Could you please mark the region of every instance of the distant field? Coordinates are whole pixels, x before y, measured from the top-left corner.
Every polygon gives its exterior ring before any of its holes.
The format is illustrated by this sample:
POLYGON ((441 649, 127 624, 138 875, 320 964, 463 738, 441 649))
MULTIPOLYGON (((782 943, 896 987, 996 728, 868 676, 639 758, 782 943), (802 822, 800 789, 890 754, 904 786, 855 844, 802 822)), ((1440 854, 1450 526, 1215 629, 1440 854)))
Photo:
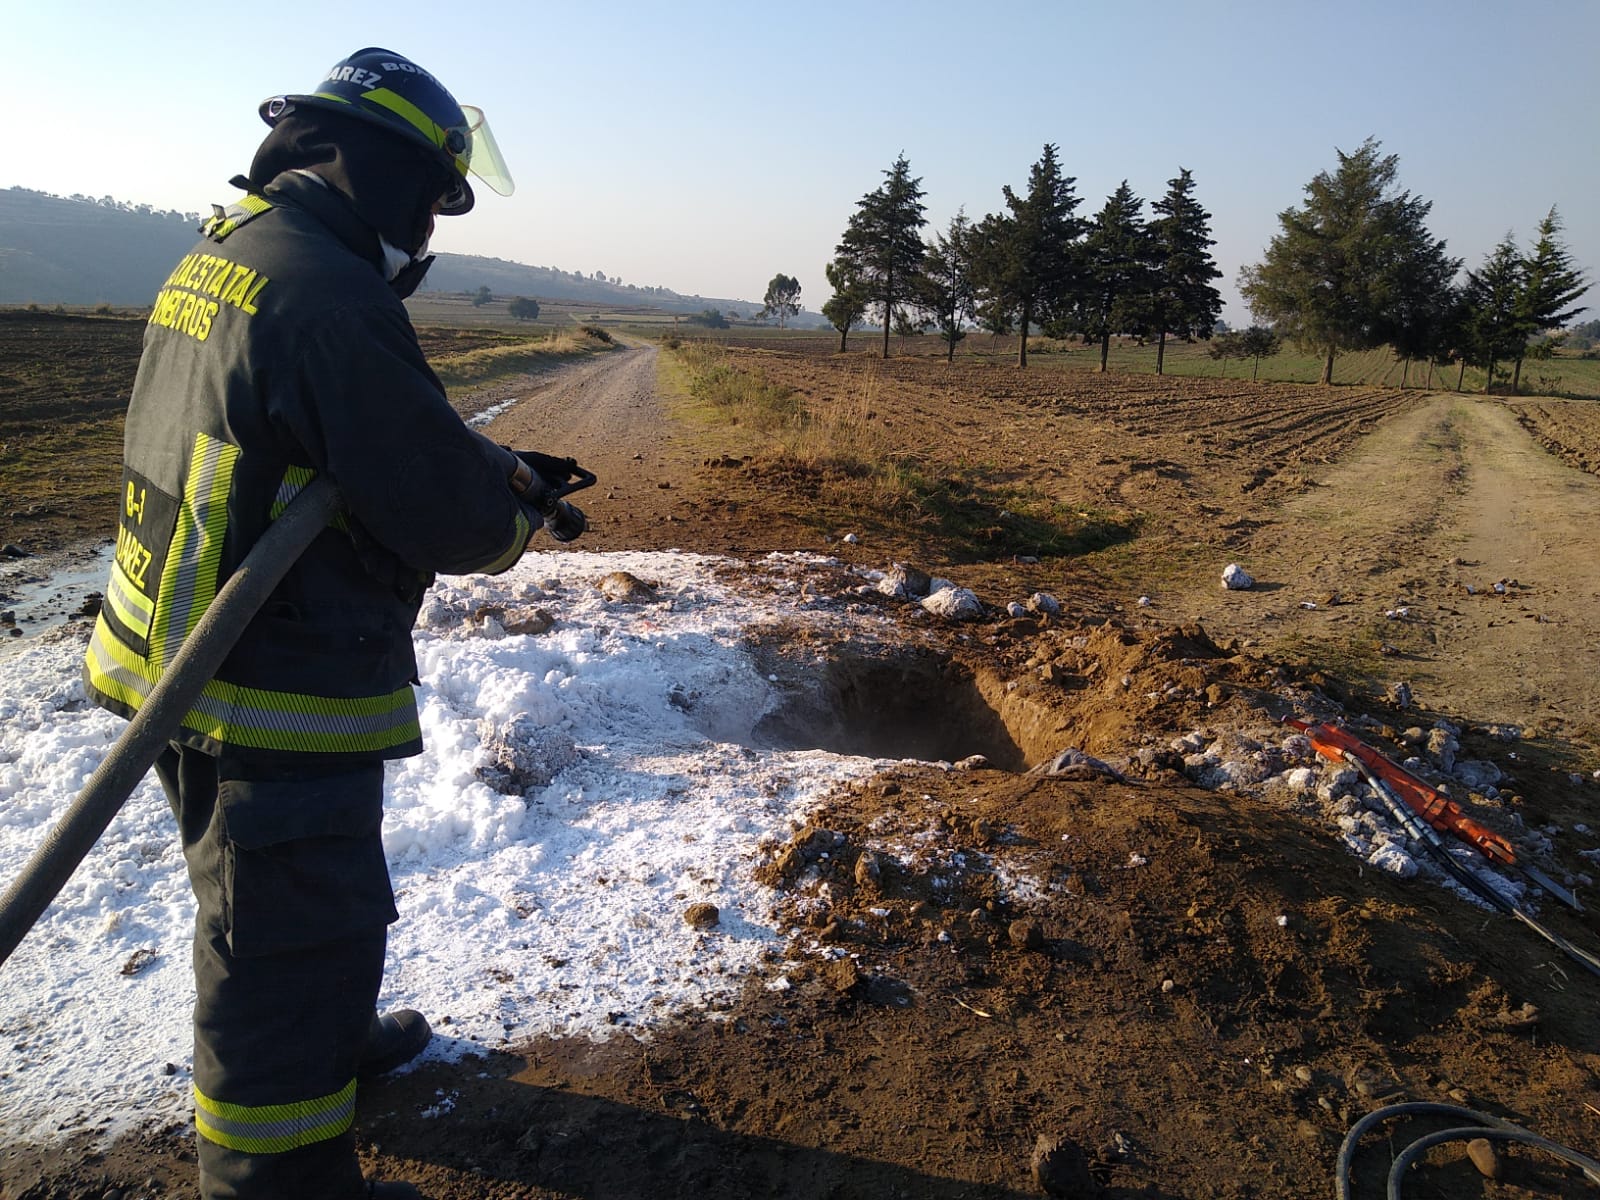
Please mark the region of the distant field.
MULTIPOLYGON (((1386 348, 1342 355, 1334 359, 1334 384, 1455 390, 1458 367, 1429 370, 1427 363, 1411 363, 1409 369, 1386 348)), ((837 332, 746 326, 717 331, 684 323, 673 331, 679 338, 754 348, 801 350, 811 353, 832 353, 838 349, 837 332)), ((1542 362, 1524 362, 1519 395, 1600 399, 1600 360, 1565 356, 1542 362)), ((1177 377, 1251 379, 1255 365, 1249 360, 1216 360, 1209 356, 1209 343, 1168 342, 1163 373, 1177 377)), ((1072 341, 1035 338, 1030 340, 1029 370, 1098 372, 1099 348, 1072 341)), ((1323 360, 1286 348, 1281 354, 1259 361, 1259 382, 1318 383, 1323 360)), ((958 345, 956 360, 1006 365, 1016 362, 1017 337, 972 333, 958 345)), ((1156 346, 1114 339, 1106 362, 1109 374, 1154 374, 1156 346)), ((945 345, 936 335, 890 336, 890 352, 893 357, 944 358, 945 345)), ((882 343, 881 331, 862 329, 849 334, 849 353, 875 353, 882 343)), ((1482 392, 1483 371, 1468 367, 1461 385, 1465 392, 1482 392)), ((662 327, 630 323, 623 327, 644 336, 663 336, 662 327)))
MULTIPOLYGON (((141 352, 147 314, 136 309, 100 307, 36 311, 24 306, 0 306, 0 542, 18 542, 33 552, 57 548, 81 536, 82 529, 114 529, 117 480, 120 476, 123 419, 141 352)), ((506 320, 506 324, 416 317, 420 345, 458 408, 501 380, 544 370, 554 363, 612 349, 567 321, 547 325, 506 320)))

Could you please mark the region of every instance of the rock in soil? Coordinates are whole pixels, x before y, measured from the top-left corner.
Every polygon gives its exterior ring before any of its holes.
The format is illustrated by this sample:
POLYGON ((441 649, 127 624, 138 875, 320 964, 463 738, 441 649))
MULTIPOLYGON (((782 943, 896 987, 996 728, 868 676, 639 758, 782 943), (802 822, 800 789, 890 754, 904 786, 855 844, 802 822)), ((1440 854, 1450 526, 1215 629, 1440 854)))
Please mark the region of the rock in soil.
POLYGON ((1088 1158, 1082 1149, 1069 1139, 1058 1135, 1041 1134, 1036 1141, 1031 1158, 1031 1171, 1035 1184, 1049 1196, 1068 1198, 1088 1198, 1100 1196, 1103 1192, 1090 1173, 1088 1158))

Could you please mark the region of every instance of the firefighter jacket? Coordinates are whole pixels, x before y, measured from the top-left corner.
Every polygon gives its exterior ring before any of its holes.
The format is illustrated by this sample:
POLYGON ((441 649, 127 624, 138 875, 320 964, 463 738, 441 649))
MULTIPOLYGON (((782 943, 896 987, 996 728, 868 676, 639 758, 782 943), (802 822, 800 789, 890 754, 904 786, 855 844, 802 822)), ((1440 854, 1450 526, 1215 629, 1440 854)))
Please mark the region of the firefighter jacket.
POLYGON ((420 752, 411 628, 432 573, 501 572, 517 561, 540 520, 507 487, 514 457, 462 423, 424 358, 407 313, 384 279, 379 239, 338 192, 288 172, 201 227, 206 236, 179 262, 156 297, 127 415, 116 554, 83 671, 93 701, 127 717, 136 713, 224 583, 284 506, 314 477, 326 473, 339 488, 344 510, 317 537, 252 620, 173 738, 204 752, 252 758, 392 758, 420 752))

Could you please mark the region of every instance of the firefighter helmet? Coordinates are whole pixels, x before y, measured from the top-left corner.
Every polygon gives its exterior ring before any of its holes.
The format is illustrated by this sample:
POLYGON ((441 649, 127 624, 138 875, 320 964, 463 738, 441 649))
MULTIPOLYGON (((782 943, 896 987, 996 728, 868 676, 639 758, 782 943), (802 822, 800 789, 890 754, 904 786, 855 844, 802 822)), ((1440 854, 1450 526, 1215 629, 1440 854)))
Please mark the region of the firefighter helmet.
POLYGON ((482 110, 459 104, 433 76, 401 55, 379 48, 363 48, 334 65, 313 93, 274 96, 261 103, 259 112, 269 126, 299 106, 343 113, 378 125, 437 155, 452 170, 453 187, 445 194, 439 212, 456 216, 471 210, 475 199, 467 178, 470 171, 500 195, 511 195, 514 185, 482 110))

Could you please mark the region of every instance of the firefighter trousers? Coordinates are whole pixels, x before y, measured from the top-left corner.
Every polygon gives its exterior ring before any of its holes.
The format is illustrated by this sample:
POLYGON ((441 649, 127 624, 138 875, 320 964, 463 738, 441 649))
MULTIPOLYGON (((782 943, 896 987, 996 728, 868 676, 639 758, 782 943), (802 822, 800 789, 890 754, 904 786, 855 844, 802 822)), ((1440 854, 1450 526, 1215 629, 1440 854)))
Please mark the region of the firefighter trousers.
POLYGON ((386 948, 387 926, 397 917, 381 839, 383 764, 377 760, 328 775, 297 766, 263 769, 173 744, 155 766, 176 818, 197 908, 194 942, 194 1092, 201 1193, 205 1200, 311 1197, 355 1200, 366 1195, 352 1133, 358 1060, 375 1010, 386 948))

